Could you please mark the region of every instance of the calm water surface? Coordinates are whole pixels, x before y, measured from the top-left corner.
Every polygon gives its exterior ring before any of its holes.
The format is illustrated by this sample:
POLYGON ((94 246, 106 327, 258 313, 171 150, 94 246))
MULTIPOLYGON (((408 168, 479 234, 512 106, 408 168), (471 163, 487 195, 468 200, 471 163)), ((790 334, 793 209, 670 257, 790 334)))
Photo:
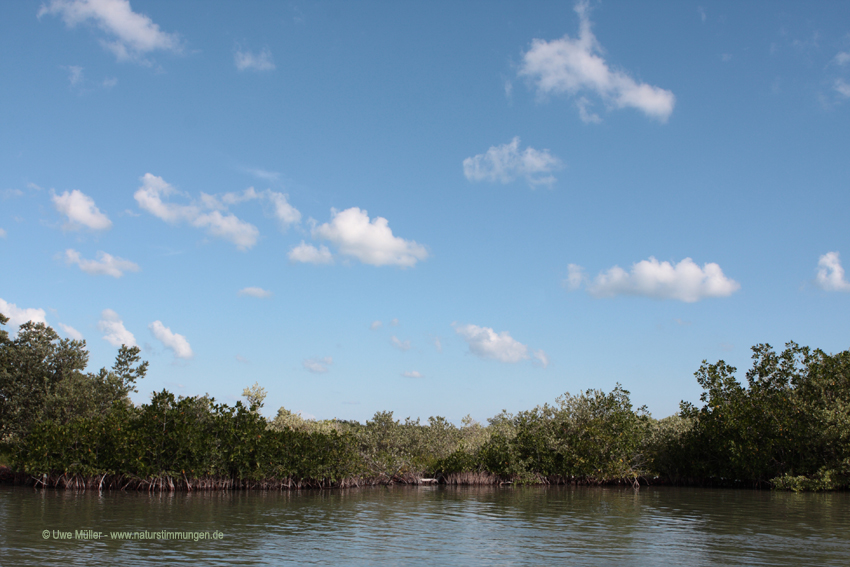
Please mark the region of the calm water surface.
POLYGON ((155 494, 128 492, 76 492, 0 486, 0 565, 117 565, 125 567, 158 563, 204 565, 292 565, 315 564, 368 565, 770 565, 850 565, 850 494, 801 494, 713 489, 651 488, 640 489, 552 487, 398 487, 327 491, 275 492, 234 492, 155 494), (221 539, 200 540, 150 539, 131 541, 112 539, 110 532, 145 532, 152 538, 162 537, 154 532, 207 532, 221 539), (76 530, 101 531, 103 540, 82 539, 76 530))

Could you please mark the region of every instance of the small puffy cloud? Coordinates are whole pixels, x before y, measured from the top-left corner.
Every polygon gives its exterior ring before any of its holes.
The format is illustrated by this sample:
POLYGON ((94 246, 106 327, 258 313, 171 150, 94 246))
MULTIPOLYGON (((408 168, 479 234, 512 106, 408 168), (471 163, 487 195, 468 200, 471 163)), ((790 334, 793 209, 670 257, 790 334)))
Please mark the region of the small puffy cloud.
POLYGON ((35 308, 19 308, 16 304, 7 302, 0 297, 0 313, 9 318, 8 325, 11 327, 17 327, 29 321, 46 324, 46 313, 43 309, 35 308))
POLYGON ((115 347, 119 347, 125 345, 132 347, 137 345, 134 335, 124 327, 123 322, 118 314, 114 311, 110 309, 106 309, 102 312, 100 321, 98 323, 98 329, 104 333, 103 339, 115 347))
POLYGON ((68 325, 62 323, 58 323, 58 325, 68 337, 73 340, 82 341, 83 337, 81 333, 74 328, 68 325))
POLYGON ((672 299, 690 303, 711 297, 727 297, 740 288, 740 283, 726 277, 717 263, 707 263, 701 268, 689 257, 674 265, 667 261, 661 262, 652 257, 633 265, 628 273, 617 265, 599 274, 587 285, 587 292, 596 297, 611 297, 619 295, 629 295, 649 297, 660 299, 672 299))
POLYGON ((850 98, 850 84, 839 78, 835 80, 834 86, 834 90, 838 92, 842 96, 846 98, 850 98))
POLYGON ((5 238, 7 235, 7 231, 2 228, 0 228, 0 238, 5 238))
POLYGON ((409 340, 402 341, 394 335, 391 338, 391 342, 394 347, 402 351, 406 351, 411 348, 411 344, 409 340))
POLYGON ((453 325, 456 331, 467 343, 471 353, 483 358, 488 358, 508 363, 516 363, 529 358, 527 346, 513 339, 507 331, 497 333, 491 328, 468 324, 466 325, 453 325))
POLYGON ((114 77, 110 78, 105 78, 101 83, 104 88, 110 89, 114 87, 118 84, 118 79, 114 77))
POLYGON ((333 364, 333 358, 330 356, 322 358, 313 358, 305 359, 302 363, 303 367, 310 372, 315 373, 325 373, 329 371, 328 366, 333 364))
POLYGON ((390 325, 393 326, 398 326, 400 323, 398 318, 394 318, 390 321, 390 325))
POLYGON ((850 53, 846 52, 839 52, 834 58, 835 63, 841 66, 846 65, 850 62, 850 53))
POLYGON ((148 53, 159 50, 180 53, 183 49, 178 35, 164 32, 147 16, 132 11, 129 0, 53 0, 42 5, 38 13, 39 18, 46 14, 60 16, 67 26, 72 28, 82 23, 92 23, 109 38, 100 40, 102 46, 113 52, 119 61, 134 60, 144 63, 148 63, 143 56, 148 53))
POLYGON ((268 71, 276 69, 270 50, 265 48, 257 54, 254 53, 249 50, 243 50, 237 46, 234 56, 234 60, 236 67, 239 71, 251 70, 258 71, 268 71))
POLYGON ((845 278, 845 273, 840 261, 839 252, 829 252, 819 257, 816 280, 816 284, 825 291, 850 291, 850 285, 845 278))
POLYGON ((403 377, 412 378, 422 378, 424 377, 420 372, 416 371, 407 371, 402 374, 403 377))
POLYGON ((191 359, 194 354, 185 336, 174 333, 160 321, 158 320, 149 324, 149 328, 155 338, 161 342, 165 348, 172 350, 176 358, 191 359))
POLYGON ((376 266, 393 265, 404 267, 412 267, 419 261, 429 257, 425 247, 413 241, 409 241, 393 235, 386 218, 377 217, 370 222, 367 211, 354 207, 341 211, 331 208, 332 218, 331 222, 312 228, 313 237, 333 242, 341 254, 354 257, 363 263, 376 266))
POLYGON ((258 298, 267 298, 273 296, 272 292, 258 287, 247 287, 239 290, 238 295, 243 296, 248 296, 258 298))
POLYGON ((297 224, 301 219, 301 213, 289 203, 285 194, 269 190, 265 190, 262 195, 272 206, 274 215, 278 220, 283 228, 293 224, 297 224))
POLYGON ((52 200, 56 210, 68 217, 68 222, 62 227, 69 230, 76 230, 85 227, 95 230, 105 230, 110 228, 112 224, 108 217, 99 210, 91 198, 77 189, 70 192, 66 191, 60 195, 52 194, 52 200))
MULTIPOLYGON (((528 78, 535 86, 539 95, 558 94, 578 95, 583 93, 594 94, 599 97, 608 105, 615 108, 633 107, 665 123, 674 109, 675 97, 671 91, 636 81, 623 71, 612 70, 602 56, 604 52, 591 29, 588 2, 582 1, 576 4, 575 9, 579 17, 580 24, 578 37, 574 39, 567 35, 560 39, 549 41, 534 39, 529 50, 523 55, 518 74, 528 78)), ((578 106, 583 119, 590 117, 587 121, 597 121, 598 117, 588 111, 587 100, 578 106)))
POLYGON ((508 183, 520 177, 524 178, 530 186, 545 185, 551 186, 556 180, 551 172, 563 167, 562 162, 545 149, 541 151, 527 146, 523 151, 519 150, 520 138, 515 136, 510 143, 491 147, 484 153, 463 160, 463 168, 465 177, 471 182, 484 181, 508 183))
POLYGON ((88 260, 81 258, 80 253, 72 249, 67 249, 65 253, 65 259, 68 264, 77 264, 81 270, 87 273, 97 275, 108 275, 119 279, 126 271, 135 272, 140 270, 139 266, 131 261, 116 257, 101 251, 97 252, 97 260, 88 260))
POLYGON ((333 258, 331 253, 327 247, 322 245, 318 248, 310 244, 305 243, 302 239, 300 244, 289 250, 288 257, 291 262, 295 262, 319 264, 329 264, 333 263, 333 258))
POLYGON ((378 320, 374 320, 370 325, 370 330, 376 330, 382 327, 382 322, 378 320))
POLYGON ((204 212, 200 207, 211 208, 225 207, 224 203, 212 196, 202 194, 201 206, 194 204, 184 205, 166 202, 162 199, 178 192, 160 177, 147 173, 141 178, 142 186, 134 193, 134 198, 142 209, 167 222, 174 224, 185 222, 194 227, 204 229, 210 234, 230 241, 241 250, 247 250, 255 245, 259 236, 259 231, 254 225, 241 220, 231 213, 224 214, 219 210, 204 212))

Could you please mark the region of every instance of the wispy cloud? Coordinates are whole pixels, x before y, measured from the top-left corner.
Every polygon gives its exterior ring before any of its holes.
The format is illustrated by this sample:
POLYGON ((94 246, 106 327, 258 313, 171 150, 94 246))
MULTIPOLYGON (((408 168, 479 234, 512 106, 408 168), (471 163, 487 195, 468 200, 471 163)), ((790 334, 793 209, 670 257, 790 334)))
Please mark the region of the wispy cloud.
POLYGON ((247 296, 257 298, 268 298, 273 295, 271 291, 266 290, 259 287, 247 287, 239 290, 238 295, 243 296, 247 296))
MULTIPOLYGON (((678 263, 661 262, 652 257, 633 265, 629 272, 615 266, 599 274, 591 281, 587 281, 586 290, 595 297, 612 297, 620 295, 642 296, 660 299, 671 299, 691 303, 707 298, 728 296, 740 289, 739 283, 725 276, 719 265, 715 263, 705 263, 701 269, 691 258, 686 258, 678 263)), ((571 265, 567 285, 572 289, 577 289, 581 281, 586 281, 579 266, 571 265)))
POLYGON ((403 377, 412 378, 423 378, 424 376, 420 372, 416 371, 407 371, 403 373, 402 374, 403 377))
POLYGON ((74 340, 83 341, 83 335, 79 331, 72 327, 68 325, 62 323, 58 323, 58 325, 63 331, 70 339, 74 340))
POLYGON ((379 320, 374 320, 370 325, 370 330, 376 330, 382 327, 383 323, 379 320))
POLYGON ((249 50, 244 50, 237 46, 234 55, 234 63, 239 71, 251 70, 258 71, 270 71, 276 69, 271 52, 268 48, 265 48, 257 54, 249 50))
POLYGON ((303 360, 302 363, 303 367, 310 372, 315 373, 327 373, 329 370, 328 366, 333 364, 333 358, 330 356, 319 358, 316 357, 303 360))
POLYGON ((136 272, 140 270, 139 266, 134 262, 117 257, 111 255, 102 251, 97 252, 97 260, 88 260, 81 257, 80 253, 73 249, 67 249, 65 252, 65 259, 68 264, 75 264, 79 266, 81 270, 87 273, 95 275, 108 275, 119 279, 126 272, 136 272))
POLYGON ((68 222, 62 226, 67 230, 78 230, 84 227, 94 230, 105 230, 111 227, 112 223, 108 217, 98 209, 92 198, 77 190, 69 192, 65 191, 60 195, 52 194, 52 201, 56 210, 68 217, 68 222))
POLYGON ((846 292, 850 291, 850 285, 845 278, 845 272, 841 264, 838 251, 826 253, 819 258, 816 279, 816 284, 825 291, 841 291, 846 292))
MULTIPOLYGON (((623 71, 612 70, 602 56, 604 51, 591 30, 588 1, 576 3, 575 10, 579 17, 579 36, 574 39, 567 35, 560 39, 549 41, 534 39, 529 50, 524 53, 518 74, 529 79, 535 86, 539 95, 564 94, 574 96, 584 93, 596 96, 612 108, 636 108, 645 114, 666 123, 675 106, 675 97, 671 91, 636 81, 623 71)), ((598 116, 590 112, 588 100, 579 98, 577 103, 582 119, 588 122, 598 121, 598 116)))
POLYGON ((538 150, 527 146, 523 151, 519 150, 520 138, 515 136, 510 143, 491 147, 485 153, 467 158, 463 161, 464 174, 467 179, 474 182, 481 181, 500 182, 504 184, 511 182, 519 178, 524 178, 530 186, 545 185, 551 186, 557 179, 550 173, 563 167, 561 160, 551 154, 548 149, 538 150))
POLYGON ((406 351, 411 348, 411 344, 409 340, 402 341, 394 335, 391 338, 391 342, 393 346, 397 349, 402 351, 406 351))
POLYGON ((411 267, 429 256, 425 247, 413 241, 394 236, 385 218, 379 216, 370 221, 367 211, 353 207, 342 211, 331 209, 332 218, 331 222, 312 228, 312 237, 329 241, 336 246, 340 254, 356 258, 362 263, 375 266, 392 265, 403 267, 411 267))
POLYGON ((164 32, 148 16, 132 11, 129 0, 52 0, 46 4, 42 4, 37 14, 40 19, 44 14, 60 16, 70 29, 82 23, 91 23, 107 37, 100 39, 101 45, 114 53, 119 61, 131 60, 146 64, 151 63, 143 56, 155 51, 183 52, 182 42, 177 34, 164 32))
POLYGON ((164 347, 173 351, 175 358, 191 359, 194 355, 189 343, 183 335, 174 333, 160 321, 156 320, 149 325, 149 328, 154 337, 162 343, 164 347))
POLYGON ((98 329, 104 333, 103 339, 116 347, 126 345, 130 347, 137 346, 136 340, 133 334, 126 329, 119 315, 114 310, 106 309, 102 313, 98 325, 98 329))
POLYGON ((187 223, 194 227, 204 229, 213 236, 225 239, 236 245, 239 250, 247 250, 255 245, 259 236, 259 230, 253 225, 240 219, 231 213, 226 212, 227 206, 245 200, 257 198, 259 194, 252 190, 241 193, 229 193, 220 198, 202 193, 200 204, 193 203, 186 205, 167 202, 163 199, 179 192, 160 177, 147 173, 142 178, 142 186, 134 193, 134 198, 142 209, 171 224, 187 223), (214 209, 209 212, 203 209, 214 209))

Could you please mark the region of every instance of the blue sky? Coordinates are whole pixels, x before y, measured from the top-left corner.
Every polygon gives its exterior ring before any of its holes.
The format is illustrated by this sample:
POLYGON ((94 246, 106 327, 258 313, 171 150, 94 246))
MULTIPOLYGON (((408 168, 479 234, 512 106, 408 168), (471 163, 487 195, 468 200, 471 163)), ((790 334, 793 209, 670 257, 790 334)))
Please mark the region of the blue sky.
POLYGON ((0 311, 12 317, 11 330, 31 318, 49 323, 63 336, 86 339, 93 369, 110 365, 121 342, 138 345, 152 365, 134 400, 141 402, 163 387, 182 395, 208 394, 231 404, 254 381, 267 389, 266 415, 281 406, 319 418, 367 419, 381 409, 398 416, 486 419, 504 408, 514 413, 590 387, 610 390, 618 381, 658 418, 674 413, 680 400, 698 401, 700 391, 693 376, 703 359, 728 361, 744 372, 750 365, 750 345, 767 342, 779 348, 789 339, 834 353, 848 348, 850 285, 842 267, 850 257, 847 215, 850 204, 850 5, 845 2, 324 2, 180 3, 112 0, 53 0, 0 4, 0 311))

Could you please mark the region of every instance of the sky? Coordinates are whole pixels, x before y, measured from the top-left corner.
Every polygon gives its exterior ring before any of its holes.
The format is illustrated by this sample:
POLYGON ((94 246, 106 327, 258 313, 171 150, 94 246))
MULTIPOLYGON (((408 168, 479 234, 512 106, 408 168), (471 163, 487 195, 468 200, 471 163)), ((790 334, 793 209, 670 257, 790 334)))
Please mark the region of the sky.
POLYGON ((835 353, 850 348, 850 280, 844 271, 850 260, 850 2, 603 2, 241 2, 109 0, 39 0, 0 3, 0 305, 12 334, 26 320, 46 322, 63 337, 86 340, 91 371, 111 366, 120 344, 137 345, 151 365, 133 400, 141 404, 162 388, 183 396, 208 394, 231 405, 255 381, 268 392, 263 413, 272 417, 280 406, 309 417, 366 420, 379 411, 393 411, 396 418, 443 416, 457 423, 467 414, 481 422, 505 409, 513 413, 589 389, 609 391, 619 383, 658 419, 674 413, 682 400, 698 403, 701 391, 694 377, 703 360, 734 364, 742 381, 755 344, 795 342, 835 353))

